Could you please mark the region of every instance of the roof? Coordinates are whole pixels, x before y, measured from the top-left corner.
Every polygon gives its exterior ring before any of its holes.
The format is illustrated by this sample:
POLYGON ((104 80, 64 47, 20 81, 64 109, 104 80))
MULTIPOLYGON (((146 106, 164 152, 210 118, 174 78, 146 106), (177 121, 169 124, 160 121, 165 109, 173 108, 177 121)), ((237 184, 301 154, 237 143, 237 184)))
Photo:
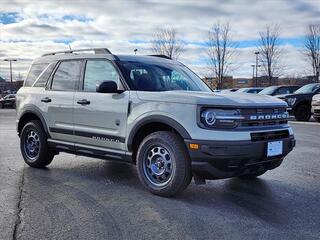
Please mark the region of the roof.
POLYGON ((145 55, 116 55, 117 58, 121 61, 137 61, 146 62, 163 63, 172 63, 170 64, 178 63, 177 61, 167 58, 165 58, 161 56, 155 56, 149 55, 151 56, 145 55))
POLYGON ((179 63, 176 61, 172 60, 168 57, 163 55, 152 55, 148 56, 136 55, 115 55, 110 52, 107 48, 92 48, 88 49, 76 49, 72 50, 62 51, 47 53, 38 58, 33 61, 33 64, 49 63, 55 61, 62 60, 75 59, 79 59, 88 58, 86 59, 94 58, 94 59, 98 58, 102 58, 115 61, 115 60, 126 61, 139 61, 143 62, 164 63, 179 63), (93 53, 87 53, 91 51, 93 53))

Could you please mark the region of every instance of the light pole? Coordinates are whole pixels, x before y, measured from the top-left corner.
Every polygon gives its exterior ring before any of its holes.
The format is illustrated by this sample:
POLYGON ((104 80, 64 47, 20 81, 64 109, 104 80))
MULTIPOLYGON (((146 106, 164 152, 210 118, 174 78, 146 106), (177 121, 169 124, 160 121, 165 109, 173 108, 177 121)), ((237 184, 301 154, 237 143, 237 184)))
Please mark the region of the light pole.
POLYGON ((12 63, 13 61, 17 61, 17 59, 14 59, 10 58, 12 59, 7 58, 9 59, 5 59, 3 60, 9 62, 10 66, 10 93, 12 89, 13 78, 12 80, 12 63))
POLYGON ((257 88, 258 85, 258 56, 260 52, 258 51, 255 52, 256 58, 256 77, 255 84, 257 88))
POLYGON ((134 53, 136 56, 136 54, 138 50, 139 49, 134 49, 134 53))
POLYGON ((254 80, 255 66, 253 63, 251 66, 253 70, 252 75, 252 84, 254 80))

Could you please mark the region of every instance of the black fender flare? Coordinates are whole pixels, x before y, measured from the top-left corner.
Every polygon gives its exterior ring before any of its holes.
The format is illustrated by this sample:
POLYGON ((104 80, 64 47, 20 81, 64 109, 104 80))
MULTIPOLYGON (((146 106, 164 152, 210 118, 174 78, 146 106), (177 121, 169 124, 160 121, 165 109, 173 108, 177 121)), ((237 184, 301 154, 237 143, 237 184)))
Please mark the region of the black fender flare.
POLYGON ((151 115, 140 120, 133 126, 128 138, 127 143, 127 147, 131 152, 132 148, 133 140, 140 128, 147 124, 152 123, 162 123, 167 125, 171 127, 177 131, 183 139, 191 139, 191 136, 183 126, 175 120, 169 117, 161 115, 151 115))
POLYGON ((24 117, 27 114, 32 114, 36 116, 40 119, 41 122, 45 132, 48 137, 50 136, 49 133, 47 125, 44 118, 41 113, 41 110, 36 107, 32 107, 28 106, 22 109, 20 115, 19 113, 19 117, 17 125, 17 130, 19 134, 19 127, 20 119, 24 117))

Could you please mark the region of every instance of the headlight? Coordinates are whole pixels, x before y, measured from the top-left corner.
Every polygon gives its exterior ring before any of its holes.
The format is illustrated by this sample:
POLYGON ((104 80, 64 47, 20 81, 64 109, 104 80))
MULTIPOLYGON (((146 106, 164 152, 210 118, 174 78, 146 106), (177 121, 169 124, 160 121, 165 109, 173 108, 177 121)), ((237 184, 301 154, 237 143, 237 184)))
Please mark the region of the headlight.
POLYGON ((286 101, 287 102, 289 106, 293 106, 295 104, 296 100, 296 98, 287 98, 286 101))
POLYGON ((201 113, 201 122, 205 127, 210 128, 233 128, 237 127, 240 122, 241 119, 245 118, 240 115, 240 111, 231 109, 232 110, 224 109, 204 109, 201 113))

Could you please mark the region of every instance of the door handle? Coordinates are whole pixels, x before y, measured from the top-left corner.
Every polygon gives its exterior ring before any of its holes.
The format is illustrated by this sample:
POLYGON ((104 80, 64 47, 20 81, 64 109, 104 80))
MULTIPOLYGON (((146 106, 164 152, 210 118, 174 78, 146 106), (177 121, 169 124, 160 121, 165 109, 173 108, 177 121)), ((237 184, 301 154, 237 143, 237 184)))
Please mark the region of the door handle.
POLYGON ((79 100, 78 99, 77 104, 84 105, 89 105, 90 103, 90 101, 86 99, 81 99, 83 100, 79 100))
POLYGON ((52 101, 49 97, 44 97, 46 98, 41 99, 41 103, 42 102, 48 103, 52 101))

